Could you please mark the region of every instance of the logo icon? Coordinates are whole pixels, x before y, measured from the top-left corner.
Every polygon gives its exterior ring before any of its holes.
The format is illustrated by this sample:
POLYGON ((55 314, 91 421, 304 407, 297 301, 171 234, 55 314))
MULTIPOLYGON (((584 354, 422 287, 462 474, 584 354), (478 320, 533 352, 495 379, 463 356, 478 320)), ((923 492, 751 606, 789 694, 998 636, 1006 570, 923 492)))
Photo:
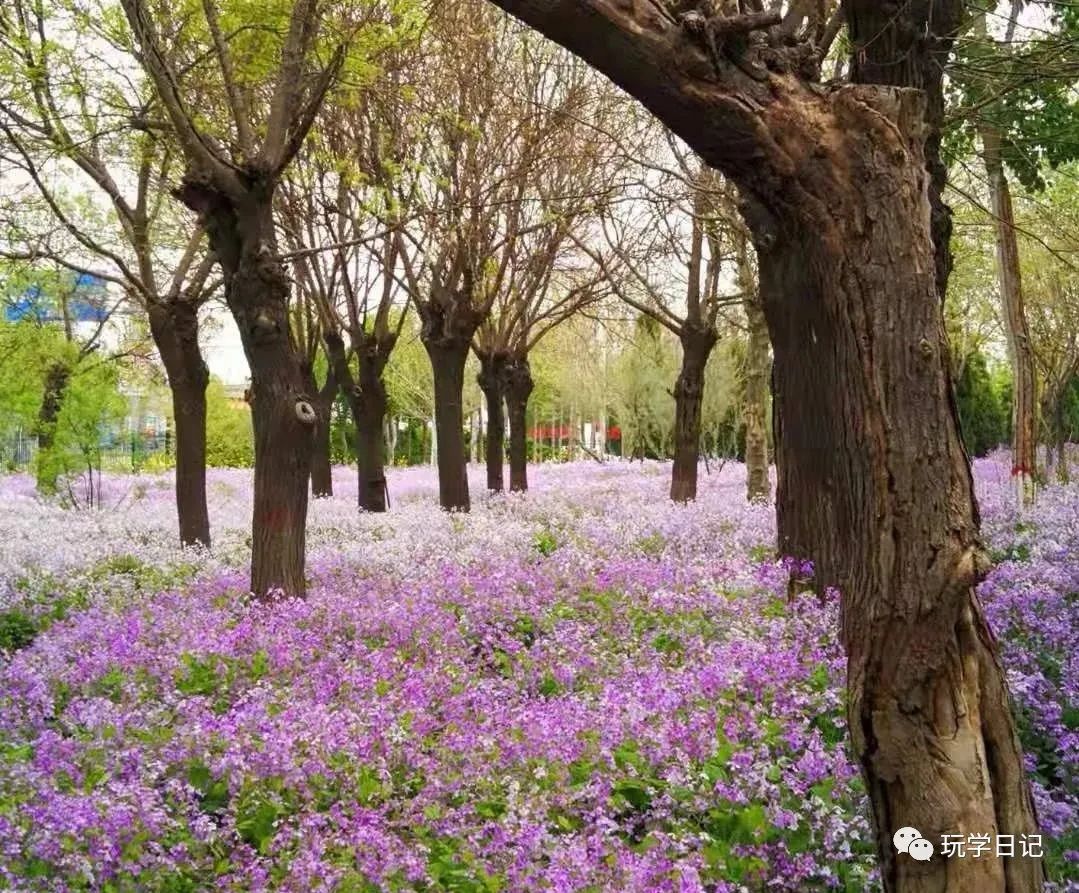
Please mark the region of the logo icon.
POLYGON ((921 836, 921 832, 912 827, 904 827, 894 833, 893 842, 898 852, 908 854, 912 858, 918 861, 929 861, 934 853, 934 848, 932 843, 921 836))

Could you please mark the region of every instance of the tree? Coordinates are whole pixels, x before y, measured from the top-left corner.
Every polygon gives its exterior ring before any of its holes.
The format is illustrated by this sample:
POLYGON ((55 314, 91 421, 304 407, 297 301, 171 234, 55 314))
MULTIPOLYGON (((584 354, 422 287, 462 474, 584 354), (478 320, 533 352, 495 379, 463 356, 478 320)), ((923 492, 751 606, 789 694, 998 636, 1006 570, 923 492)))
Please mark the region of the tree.
MULTIPOLYGON (((294 172, 299 175, 288 187, 290 243, 298 249, 295 265, 299 290, 316 309, 329 366, 327 384, 339 385, 356 426, 359 508, 382 513, 387 507, 385 428, 389 397, 382 377, 407 316, 407 301, 397 314, 392 313, 399 290, 393 277, 397 247, 393 233, 389 231, 364 239, 365 228, 375 220, 368 209, 382 194, 380 189, 368 196, 359 177, 351 175, 346 161, 335 173, 321 167, 313 159, 294 172)), ((337 117, 336 128, 349 119, 347 113, 337 117)), ((335 137, 343 141, 344 131, 335 137)))
POLYGON ((96 348, 100 346, 86 347, 95 340, 80 341, 68 334, 75 324, 70 321, 67 329, 31 314, 15 322, 0 322, 0 424, 5 429, 36 430, 38 437, 36 468, 39 491, 75 506, 93 507, 98 502, 102 441, 125 414, 128 404, 119 392, 120 362, 96 348))
POLYGON ((504 404, 508 410, 510 429, 510 490, 527 491, 527 404, 534 386, 529 357, 539 341, 555 327, 605 295, 603 276, 575 245, 602 204, 616 199, 609 128, 616 127, 621 106, 587 67, 522 34, 519 51, 522 74, 512 99, 524 128, 544 143, 548 163, 526 172, 526 180, 508 213, 508 235, 501 249, 499 285, 489 316, 480 324, 472 348, 480 363, 478 382, 485 397, 487 412, 486 466, 488 490, 499 492, 504 488, 503 461, 505 434, 504 404))
POLYGON ((769 476, 769 450, 767 422, 770 368, 770 348, 766 321, 757 286, 757 280, 750 255, 747 234, 741 232, 735 237, 738 286, 743 296, 743 305, 747 322, 747 334, 744 366, 744 388, 743 415, 746 432, 745 462, 747 473, 747 500, 752 503, 768 503, 771 495, 769 476))
POLYGON ((333 287, 323 277, 322 252, 312 244, 321 237, 317 227, 322 211, 305 172, 299 158, 292 166, 278 193, 278 224, 285 243, 289 246, 295 285, 290 295, 290 335, 293 349, 300 358, 300 365, 316 416, 310 471, 311 491, 314 498, 332 497, 331 418, 334 402, 338 394, 338 372, 324 344, 326 322, 322 308, 323 303, 333 299, 322 290, 333 287), (315 375, 321 360, 324 381, 320 386, 315 375))
POLYGON ((36 338, 24 332, 15 342, 21 348, 15 352, 28 359, 28 368, 40 370, 40 381, 35 378, 32 388, 40 388, 40 394, 34 399, 35 415, 32 427, 37 439, 36 480, 38 490, 45 495, 56 494, 59 477, 68 464, 56 451, 62 450, 57 438, 57 430, 72 381, 98 364, 120 359, 126 352, 104 353, 103 334, 120 302, 115 299, 110 302, 102 280, 83 273, 77 274, 65 264, 40 260, 35 252, 33 261, 8 261, 3 280, 7 311, 30 327, 42 329, 36 338))
MULTIPOLYGON (((394 201, 383 222, 395 231, 394 275, 399 277, 419 315, 421 339, 431 361, 441 506, 449 510, 469 510, 463 402, 465 367, 475 337, 498 299, 514 286, 511 276, 521 274, 527 237, 551 230, 552 222, 531 214, 531 184, 538 180, 546 142, 556 146, 561 134, 576 126, 571 122, 581 91, 568 89, 564 75, 520 39, 521 29, 506 17, 482 5, 466 2, 440 5, 434 15, 419 68, 409 76, 424 76, 426 87, 412 89, 417 101, 396 120, 395 136, 416 148, 408 163, 396 170, 381 159, 376 168, 394 201), (539 102, 558 98, 551 110, 539 102)), ((501 375, 484 376, 490 387, 498 387, 501 375)), ((542 268, 534 271, 542 282, 542 268)))
POLYGON ((718 340, 721 308, 741 303, 742 295, 727 295, 724 289, 723 268, 729 249, 730 226, 724 218, 732 209, 719 174, 692 158, 678 143, 668 140, 671 169, 644 159, 639 219, 627 225, 624 214, 607 213, 601 228, 609 258, 594 249, 587 249, 607 275, 617 296, 671 332, 681 344, 681 365, 673 390, 675 405, 673 437, 674 451, 670 497, 677 502, 688 502, 696 498, 701 432, 701 420, 706 368, 713 349, 718 340))
POLYGON ((1044 188, 1043 169, 1079 157, 1079 139, 1073 129, 1059 124, 1074 118, 1076 105, 1072 89, 1075 55, 1076 12, 1066 4, 1047 3, 1055 29, 1038 29, 1025 40, 1018 39, 1024 0, 1004 4, 991 0, 972 5, 971 34, 958 45, 957 57, 951 67, 953 84, 961 102, 952 117, 964 128, 954 141, 960 145, 979 137, 989 202, 988 213, 995 228, 1000 308, 1012 369, 1013 391, 1012 451, 1017 503, 1021 508, 1033 500, 1037 469, 1037 385, 1035 349, 1032 343, 1021 270, 1018 234, 1008 173, 1009 167, 1027 189, 1038 190, 1044 188), (994 35, 986 25, 989 16, 1004 24, 994 35))
POLYGON ((634 96, 739 188, 758 258, 761 296, 773 347, 778 478, 777 511, 781 552, 813 559, 818 584, 842 591, 841 637, 848 656, 848 711, 853 751, 863 768, 876 825, 885 890, 1041 890, 1044 871, 1036 859, 941 860, 923 864, 897 858, 890 836, 907 824, 932 837, 987 828, 1008 834, 1036 833, 1037 825, 1003 672, 974 588, 985 565, 969 466, 959 435, 941 311, 949 264, 939 145, 943 108, 942 73, 963 6, 956 0, 898 4, 845 0, 841 10, 851 48, 848 83, 819 89, 820 36, 832 31, 822 16, 803 16, 782 30, 782 14, 749 2, 750 13, 680 19, 666 8, 604 0, 496 0, 504 7, 593 64, 634 96))
POLYGON ((181 24, 153 14, 145 0, 120 0, 144 66, 185 161, 185 173, 175 195, 199 216, 224 275, 225 300, 236 322, 251 371, 251 397, 255 444, 255 469, 251 575, 252 591, 262 598, 275 591, 291 596, 304 594, 305 530, 311 451, 318 418, 301 361, 290 336, 288 313, 289 279, 277 251, 273 198, 285 170, 301 147, 343 65, 351 40, 364 23, 351 21, 345 10, 307 0, 287 4, 277 23, 284 33, 276 64, 239 65, 236 40, 227 40, 216 0, 202 3, 204 30, 195 41, 181 24), (220 114, 216 119, 194 109, 205 104, 220 114))
POLYGON ((1066 444, 1075 431, 1072 414, 1079 374, 1079 275, 1066 254, 1075 240, 1076 222, 1073 212, 1076 190, 1073 171, 1069 169, 1049 179, 1042 199, 1022 209, 1018 226, 1029 299, 1028 308, 1035 362, 1040 381, 1041 414, 1051 453, 1055 451, 1055 475, 1060 482, 1070 481, 1066 444))
POLYGON ((145 313, 170 385, 176 429, 176 501, 181 543, 210 545, 205 476, 205 389, 209 375, 198 345, 200 307, 220 284, 213 276, 214 261, 201 228, 177 214, 167 196, 170 174, 175 164, 175 148, 149 123, 160 110, 145 84, 134 85, 123 67, 135 65, 128 35, 113 27, 115 19, 87 17, 64 0, 50 5, 16 0, 10 28, 0 32, 0 65, 26 86, 0 97, 0 134, 4 135, 3 158, 22 171, 37 193, 45 213, 30 218, 22 212, 8 233, 9 257, 46 258, 79 274, 90 272, 123 290, 132 305, 145 313), (66 195, 46 169, 58 160, 82 195, 66 195), (122 62, 109 68, 93 64, 103 44, 122 62), (96 205, 105 202, 105 215, 96 205))

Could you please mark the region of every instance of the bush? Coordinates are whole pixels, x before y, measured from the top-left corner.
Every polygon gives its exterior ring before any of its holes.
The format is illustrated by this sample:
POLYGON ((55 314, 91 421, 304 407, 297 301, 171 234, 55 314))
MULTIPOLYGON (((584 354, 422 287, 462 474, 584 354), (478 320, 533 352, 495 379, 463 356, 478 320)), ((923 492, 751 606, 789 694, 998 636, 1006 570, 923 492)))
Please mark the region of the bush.
POLYGON ((207 388, 207 445, 206 460, 209 467, 252 467, 254 463, 253 431, 250 410, 247 405, 239 405, 229 399, 221 382, 213 378, 207 388))
POLYGON ((1000 385, 990 373, 985 355, 976 351, 967 359, 962 374, 955 383, 955 391, 962 435, 966 449, 971 456, 980 457, 1010 439, 1009 410, 1006 398, 1002 396, 1000 385))

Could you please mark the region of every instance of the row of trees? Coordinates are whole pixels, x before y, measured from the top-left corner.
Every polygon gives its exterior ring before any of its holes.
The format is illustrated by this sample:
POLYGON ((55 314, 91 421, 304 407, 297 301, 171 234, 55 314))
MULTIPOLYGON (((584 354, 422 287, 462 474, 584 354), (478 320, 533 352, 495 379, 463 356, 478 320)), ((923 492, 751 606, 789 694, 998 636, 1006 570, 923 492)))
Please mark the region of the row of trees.
MULTIPOLYGON (((356 425, 361 508, 385 510, 386 367, 413 313, 433 374, 441 505, 468 510, 462 394, 466 358, 474 352, 486 403, 488 488, 503 488, 502 445, 509 416, 510 487, 526 489, 526 411, 533 387, 530 354, 553 328, 591 307, 608 316, 614 294, 669 328, 686 308, 676 333, 686 349, 674 392, 676 402, 674 499, 694 498, 704 367, 732 307, 743 300, 727 280, 752 278, 745 234, 734 235, 731 190, 587 68, 481 4, 446 5, 430 16, 411 9, 371 7, 360 18, 301 5, 283 12, 277 69, 265 67, 265 36, 221 24, 229 10, 208 5, 197 24, 156 19, 137 2, 124 6, 125 18, 88 16, 63 3, 19 3, 5 33, 5 66, 26 76, 0 99, 6 163, 23 176, 6 213, 8 258, 97 272, 143 314, 172 391, 177 447, 176 493, 182 541, 210 545, 205 493, 206 366, 199 347, 200 310, 222 288, 250 364, 256 464, 254 589, 300 592, 308 478, 315 496, 329 493, 329 411, 340 390, 356 425), (619 208, 649 207, 624 226, 619 208), (740 240, 741 273, 732 262, 732 239, 740 240), (661 220, 668 229, 660 239, 651 230, 661 220), (329 95, 334 113, 319 113, 329 95)), ((767 346, 758 323, 757 382, 766 379, 767 346)), ((764 420, 767 394, 758 386, 754 419, 764 420)), ((755 476, 758 498, 767 494, 767 473, 755 476)), ((754 441, 762 470, 767 448, 760 435, 754 441)))
MULTIPOLYGON (((1000 247, 1000 276, 1017 385, 1015 433, 1026 440, 1029 384, 1011 205, 1002 176, 1030 116, 1010 71, 1064 106, 1070 66, 1048 67, 1036 40, 1018 41, 1018 3, 1000 41, 984 17, 1002 15, 995 2, 738 3, 693 10, 612 0, 495 0, 496 4, 576 54, 571 60, 478 2, 323 4, 310 0, 269 4, 256 25, 234 4, 203 0, 197 15, 121 0, 122 12, 17 0, 0 27, 6 87, 0 103, 5 156, 46 210, 43 229, 21 205, 10 226, 26 257, 78 265, 107 261, 113 281, 163 324, 149 327, 168 373, 186 458, 176 477, 184 541, 210 543, 204 492, 205 369, 197 341, 198 305, 219 286, 240 333, 250 368, 255 470, 251 584, 256 593, 302 594, 308 481, 330 394, 342 387, 363 437, 360 498, 368 509, 384 507, 384 371, 410 307, 433 370, 441 502, 446 508, 468 509, 461 393, 468 352, 477 353, 495 448, 506 403, 513 442, 531 385, 529 352, 550 328, 574 314, 600 315, 605 298, 616 296, 682 342, 676 399, 674 499, 693 497, 707 360, 726 323, 746 328, 747 451, 761 455, 768 339, 772 345, 779 549, 814 562, 817 583, 843 591, 842 638, 849 657, 849 723, 878 826, 885 889, 1038 890, 1043 878, 1036 859, 897 862, 889 834, 902 824, 944 833, 1037 831, 1002 672, 974 588, 986 563, 978 541, 978 517, 952 389, 953 362, 941 309, 952 267, 945 137, 973 131, 978 138, 1000 247), (72 209, 52 168, 80 172, 105 195, 120 234, 106 238, 72 209), (685 142, 666 141, 591 69, 609 77, 685 142), (951 63, 960 99, 947 114, 944 74, 951 63), (320 349, 330 358, 322 385, 313 374, 320 349), (1042 54, 1020 57, 1017 42, 1042 54)), ((1068 4, 1045 4, 1056 33, 1070 34, 1077 16, 1068 4)), ((525 486, 520 439, 511 444, 511 483, 525 486)), ((490 448, 489 487, 501 487, 500 449, 490 448)))

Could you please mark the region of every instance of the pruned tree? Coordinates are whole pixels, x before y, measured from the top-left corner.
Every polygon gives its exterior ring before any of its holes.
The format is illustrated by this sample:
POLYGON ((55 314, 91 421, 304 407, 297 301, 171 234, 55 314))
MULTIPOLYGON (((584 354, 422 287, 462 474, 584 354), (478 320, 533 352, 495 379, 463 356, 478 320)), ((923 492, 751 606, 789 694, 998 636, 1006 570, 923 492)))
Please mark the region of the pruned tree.
MULTIPOLYGON (((378 165, 394 202, 384 221, 396 230, 395 273, 407 291, 421 321, 421 338, 431 361, 434 382, 440 500, 445 509, 469 510, 462 396, 466 359, 478 331, 501 295, 509 294, 525 272, 523 251, 550 251, 550 233, 557 231, 557 221, 544 220, 532 208, 545 145, 575 125, 570 117, 582 95, 565 81, 565 71, 531 50, 519 26, 490 8, 473 2, 440 5, 434 12, 418 73, 426 82, 393 132, 416 147, 408 165, 378 165), (548 232, 547 243, 524 240, 548 232), (548 98, 557 100, 553 109, 544 105, 548 98)), ((541 283, 545 273, 538 265, 532 273, 541 283)), ((502 376, 485 377, 485 381, 498 382, 502 376)))
MULTIPOLYGON (((109 27, 108 20, 79 16, 67 3, 47 4, 15 0, 8 27, 0 30, 0 64, 25 86, 0 95, 0 156, 34 188, 43 213, 28 215, 18 199, 8 222, 5 254, 30 260, 47 259, 80 275, 90 272, 118 288, 145 314, 171 390, 176 432, 176 501, 181 543, 211 545, 206 495, 206 386, 210 377, 198 344, 200 308, 221 283, 202 228, 176 210, 168 196, 171 175, 177 164, 175 146, 151 123, 160 110, 147 84, 133 82, 124 67, 136 64, 126 37, 109 27), (103 64, 89 45, 106 46, 119 62, 103 64)), ((63 393, 59 368, 46 405, 54 408, 63 393)))
POLYGON ((678 503, 696 499, 701 436, 701 422, 706 366, 720 336, 722 308, 739 305, 744 296, 730 292, 725 263, 732 259, 732 203, 720 176, 695 158, 674 139, 662 140, 668 150, 666 159, 639 159, 641 188, 635 213, 616 205, 602 218, 600 249, 581 241, 582 248, 601 266, 618 298, 671 332, 681 344, 681 366, 672 392, 675 400, 674 449, 670 498, 678 503))
POLYGON ((485 455, 488 490, 502 491, 505 432, 504 405, 508 410, 510 430, 509 446, 510 490, 527 491, 527 404, 534 385, 529 362, 530 352, 550 330, 608 293, 603 273, 576 245, 605 205, 618 199, 618 162, 611 134, 625 105, 583 64, 526 35, 519 46, 521 76, 516 79, 517 93, 508 99, 519 111, 521 127, 543 142, 546 164, 526 171, 520 192, 505 210, 507 238, 499 249, 499 287, 489 316, 480 324, 472 345, 480 364, 478 382, 485 397, 487 422, 485 455))
MULTIPOLYGON (((306 156, 293 172, 283 192, 287 199, 287 239, 293 247, 293 261, 298 289, 317 311, 319 329, 329 365, 327 387, 331 381, 342 391, 357 429, 358 499, 360 509, 381 512, 388 508, 384 431, 389 401, 383 374, 407 316, 407 300, 394 278, 396 239, 393 230, 371 232, 378 219, 369 209, 384 196, 378 184, 372 187, 356 174, 356 165, 342 157, 333 170, 306 156)), ((326 137, 363 153, 365 128, 335 130, 349 125, 349 112, 328 123, 326 137)))
POLYGON ((930 838, 988 828, 1007 835, 1036 834, 1038 827, 1003 671, 975 589, 987 562, 979 540, 979 521, 968 460, 959 437, 941 309, 948 271, 949 216, 941 198, 945 172, 939 158, 944 66, 964 9, 959 0, 896 3, 844 0, 841 9, 851 51, 844 82, 820 85, 826 3, 783 35, 781 11, 750 2, 738 14, 725 7, 691 15, 649 0, 495 0, 500 5, 593 64, 639 100, 739 189, 759 262, 761 297, 774 352, 779 545, 783 553, 813 560, 818 586, 837 586, 842 594, 841 638, 848 657, 848 712, 854 757, 861 763, 874 815, 884 888, 891 892, 936 889, 1033 891, 1042 889, 1044 870, 1037 858, 914 861, 896 857, 893 831, 911 825, 930 838))
MULTIPOLYGON (((283 36, 269 77, 264 76, 266 60, 244 66, 237 56, 236 43, 224 34, 218 0, 203 0, 201 21, 173 17, 141 0, 120 0, 144 68, 152 82, 165 117, 182 154, 186 170, 175 195, 199 216, 224 275, 225 300, 236 322, 251 371, 250 394, 255 441, 254 504, 252 526, 251 590, 260 597, 278 591, 290 596, 304 594, 305 529, 311 450, 318 418, 303 367, 290 336, 288 313, 289 277, 277 249, 273 198, 284 172, 301 147, 345 61, 349 44, 365 22, 352 19, 353 9, 304 0, 287 4, 279 24, 283 36)), ((377 5, 357 10, 365 18, 380 14, 377 5)))

